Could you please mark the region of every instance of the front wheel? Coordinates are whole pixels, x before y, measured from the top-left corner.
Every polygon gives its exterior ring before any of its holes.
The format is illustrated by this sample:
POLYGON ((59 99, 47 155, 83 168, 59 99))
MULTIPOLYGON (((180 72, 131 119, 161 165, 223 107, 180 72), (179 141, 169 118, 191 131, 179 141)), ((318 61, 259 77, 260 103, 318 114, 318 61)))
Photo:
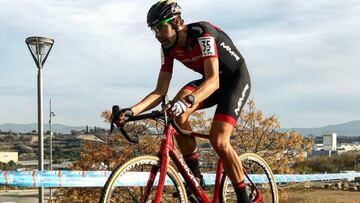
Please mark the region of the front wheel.
MULTIPOLYGON (((153 156, 141 156, 132 159, 113 170, 104 187, 100 199, 100 203, 125 202, 152 202, 155 198, 158 178, 160 173, 159 166, 160 168, 160 158, 153 156), (153 173, 153 176, 149 175, 153 173)), ((187 197, 185 188, 179 176, 174 168, 170 165, 169 165, 166 172, 167 175, 164 183, 161 202, 172 202, 176 203, 181 202, 187 202, 187 197)))
MULTIPOLYGON (((248 175, 245 178, 246 187, 249 198, 252 202, 271 203, 279 203, 278 192, 274 176, 270 168, 266 162, 259 156, 253 153, 245 153, 239 157, 242 163, 244 169, 248 175)), ((219 194, 221 203, 233 202, 237 202, 237 200, 234 188, 232 186, 230 179, 224 174, 222 177, 221 181, 219 194)))

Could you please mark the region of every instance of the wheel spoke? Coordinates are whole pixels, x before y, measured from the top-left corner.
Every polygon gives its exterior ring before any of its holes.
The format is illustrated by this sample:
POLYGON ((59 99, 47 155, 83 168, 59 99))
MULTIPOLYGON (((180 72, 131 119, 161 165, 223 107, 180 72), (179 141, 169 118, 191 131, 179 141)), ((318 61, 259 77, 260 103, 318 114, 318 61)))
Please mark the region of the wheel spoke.
MULTIPOLYGON (((277 190, 273 174, 272 174, 270 169, 267 165, 264 160, 255 154, 248 153, 241 157, 243 167, 247 174, 245 176, 246 188, 249 199, 253 202, 256 200, 261 202, 268 203, 278 203, 278 197, 277 190)), ((231 182, 225 175, 220 185, 220 198, 221 202, 236 202, 237 200, 234 188, 232 187, 231 182)))
MULTIPOLYGON (((145 202, 151 202, 155 199, 157 188, 157 183, 159 175, 159 161, 158 157, 146 156, 135 158, 126 163, 118 170, 114 170, 103 190, 102 196, 103 202, 131 202, 136 203, 140 202, 143 197, 145 193, 147 193, 147 197, 145 202), (122 178, 126 176, 126 174, 137 175, 142 177, 143 175, 144 180, 140 182, 135 182, 125 187, 118 183, 121 183, 122 178), (151 172, 156 173, 156 176, 150 176, 151 172), (149 187, 145 187, 146 183, 150 183, 149 187), (145 179, 151 178, 152 177, 154 179, 149 181, 145 179), (118 175, 121 174, 122 176, 118 175)), ((174 203, 181 202, 186 196, 186 194, 177 196, 172 194, 178 193, 183 194, 185 193, 185 189, 180 179, 174 169, 170 166, 168 167, 165 183, 163 187, 162 194, 162 202, 169 202, 174 203)), ((127 179, 131 179, 132 177, 127 179)))

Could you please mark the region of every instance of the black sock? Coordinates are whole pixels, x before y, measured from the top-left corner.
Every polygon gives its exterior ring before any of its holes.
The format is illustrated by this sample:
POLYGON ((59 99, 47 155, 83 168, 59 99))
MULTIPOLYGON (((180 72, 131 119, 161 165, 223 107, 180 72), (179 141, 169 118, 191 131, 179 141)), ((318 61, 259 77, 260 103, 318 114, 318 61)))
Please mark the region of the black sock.
POLYGON ((189 167, 192 172, 197 179, 199 179, 200 186, 204 188, 205 186, 204 180, 202 175, 201 174, 199 167, 198 155, 196 151, 195 153, 185 156, 184 155, 184 159, 186 163, 189 167))
POLYGON ((251 201, 249 199, 248 195, 246 191, 246 185, 244 181, 244 180, 239 183, 233 184, 233 186, 235 190, 237 197, 237 203, 251 203, 251 201))

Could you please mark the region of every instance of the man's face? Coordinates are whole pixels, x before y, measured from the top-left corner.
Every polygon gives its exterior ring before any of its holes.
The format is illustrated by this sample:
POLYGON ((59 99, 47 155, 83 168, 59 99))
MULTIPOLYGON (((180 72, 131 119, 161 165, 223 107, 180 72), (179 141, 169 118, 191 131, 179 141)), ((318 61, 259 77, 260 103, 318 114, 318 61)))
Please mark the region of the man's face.
POLYGON ((152 29, 155 33, 155 36, 164 48, 170 48, 175 43, 176 37, 176 33, 174 29, 173 30, 171 26, 169 23, 165 23, 159 25, 152 29))

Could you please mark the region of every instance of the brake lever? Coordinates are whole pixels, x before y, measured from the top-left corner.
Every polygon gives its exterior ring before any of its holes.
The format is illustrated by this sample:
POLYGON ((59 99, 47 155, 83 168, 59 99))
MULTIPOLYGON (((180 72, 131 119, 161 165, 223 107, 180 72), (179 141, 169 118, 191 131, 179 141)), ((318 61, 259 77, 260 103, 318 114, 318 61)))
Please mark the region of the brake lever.
POLYGON ((110 123, 110 127, 109 136, 114 130, 114 123, 111 119, 110 123))
POLYGON ((110 119, 110 130, 109 134, 110 134, 115 130, 113 129, 117 128, 114 123, 115 123, 115 119, 120 110, 120 107, 117 105, 113 105, 112 107, 112 111, 110 119))
POLYGON ((115 128, 118 129, 127 140, 132 143, 138 143, 138 140, 131 139, 127 134, 125 130, 122 127, 118 128, 115 124, 115 122, 119 116, 120 110, 119 106, 118 105, 114 105, 112 108, 111 122, 109 123, 111 123, 109 135, 113 132, 115 128))

